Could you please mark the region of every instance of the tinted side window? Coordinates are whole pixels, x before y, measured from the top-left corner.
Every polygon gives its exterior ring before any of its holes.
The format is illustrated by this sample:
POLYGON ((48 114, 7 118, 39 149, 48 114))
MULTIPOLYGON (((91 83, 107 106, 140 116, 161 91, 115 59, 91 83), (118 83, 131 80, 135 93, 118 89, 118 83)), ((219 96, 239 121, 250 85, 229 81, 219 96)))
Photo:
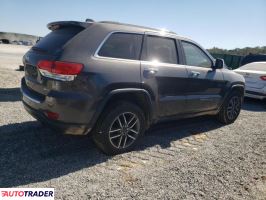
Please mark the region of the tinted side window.
POLYGON ((142 35, 138 34, 120 33, 113 33, 107 40, 103 45, 98 53, 99 56, 127 59, 139 60, 141 46, 142 40, 142 35))
POLYGON ((175 40, 173 39, 155 36, 147 36, 146 47, 143 58, 143 60, 150 61, 156 61, 164 63, 168 63, 177 64, 177 54, 175 40))
POLYGON ((182 45, 184 50, 185 56, 186 64, 192 66, 206 67, 210 68, 212 66, 212 62, 208 56, 198 47, 197 46, 187 42, 182 41, 182 45))

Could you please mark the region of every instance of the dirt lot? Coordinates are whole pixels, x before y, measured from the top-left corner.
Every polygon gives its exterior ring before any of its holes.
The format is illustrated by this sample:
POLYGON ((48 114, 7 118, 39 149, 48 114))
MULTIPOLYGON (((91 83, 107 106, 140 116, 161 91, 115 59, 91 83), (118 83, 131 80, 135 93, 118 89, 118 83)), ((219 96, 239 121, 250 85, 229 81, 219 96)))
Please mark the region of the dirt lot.
POLYGON ((24 55, 26 51, 30 49, 30 46, 16 45, 0 44, 0 69, 4 68, 9 69, 18 69, 18 65, 22 64, 22 56, 24 55))
POLYGON ((211 117, 203 117, 159 124, 151 128, 144 137, 141 143, 135 151, 121 155, 109 157, 99 152, 89 137, 77 137, 61 135, 43 127, 24 111, 20 98, 19 85, 23 72, 16 71, 22 55, 28 49, 24 47, 0 45, 0 187, 55 187, 56 199, 172 199, 266 199, 266 102, 249 99, 245 100, 243 109, 237 121, 233 124, 224 126, 211 117))

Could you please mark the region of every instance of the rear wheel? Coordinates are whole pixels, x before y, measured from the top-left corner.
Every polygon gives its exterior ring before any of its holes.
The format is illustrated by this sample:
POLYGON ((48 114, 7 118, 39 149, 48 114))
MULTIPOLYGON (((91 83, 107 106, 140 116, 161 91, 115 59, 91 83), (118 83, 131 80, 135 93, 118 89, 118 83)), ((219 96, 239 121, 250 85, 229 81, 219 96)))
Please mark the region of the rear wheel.
POLYGON ((101 150, 107 154, 112 155, 122 153, 131 150, 135 146, 139 139, 143 134, 145 130, 145 120, 143 112, 139 107, 131 103, 125 102, 120 102, 108 107, 100 118, 98 122, 95 130, 93 134, 93 138, 96 144, 101 150))
POLYGON ((229 124, 234 122, 237 118, 240 112, 242 105, 242 100, 243 98, 240 92, 236 91, 233 91, 228 97, 224 103, 220 111, 217 116, 218 120, 223 123, 225 124, 229 124))

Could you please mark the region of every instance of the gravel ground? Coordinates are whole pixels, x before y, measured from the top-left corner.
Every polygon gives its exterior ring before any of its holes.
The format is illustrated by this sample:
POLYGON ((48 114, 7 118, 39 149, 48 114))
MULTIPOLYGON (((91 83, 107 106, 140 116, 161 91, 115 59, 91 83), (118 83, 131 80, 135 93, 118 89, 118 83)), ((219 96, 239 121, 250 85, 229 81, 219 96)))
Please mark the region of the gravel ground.
POLYGON ((29 46, 17 45, 4 44, 0 44, 0 68, 17 69, 18 69, 18 65, 22 64, 22 57, 25 53, 25 52, 29 50, 30 48, 29 46))
POLYGON ((53 132, 47 128, 43 127, 25 112, 20 100, 19 85, 23 72, 16 71, 14 67, 10 68, 5 64, 5 60, 1 59, 0 72, 0 187, 54 187, 56 199, 204 199, 266 199, 266 102, 249 99, 245 100, 243 109, 237 121, 233 124, 224 126, 211 117, 203 117, 176 121, 155 125, 147 132, 142 141, 135 151, 112 157, 106 156, 97 150, 89 137, 68 136, 53 132))

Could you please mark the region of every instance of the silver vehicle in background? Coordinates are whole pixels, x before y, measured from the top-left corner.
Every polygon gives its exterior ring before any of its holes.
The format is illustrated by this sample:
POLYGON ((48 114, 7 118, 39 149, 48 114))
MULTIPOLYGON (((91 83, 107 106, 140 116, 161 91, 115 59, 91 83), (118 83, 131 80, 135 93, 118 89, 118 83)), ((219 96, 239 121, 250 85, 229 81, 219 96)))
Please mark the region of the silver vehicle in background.
POLYGON ((246 85, 245 92, 245 96, 248 97, 259 99, 266 99, 266 62, 253 62, 242 66, 234 71, 239 74, 243 75, 245 79, 246 85))

